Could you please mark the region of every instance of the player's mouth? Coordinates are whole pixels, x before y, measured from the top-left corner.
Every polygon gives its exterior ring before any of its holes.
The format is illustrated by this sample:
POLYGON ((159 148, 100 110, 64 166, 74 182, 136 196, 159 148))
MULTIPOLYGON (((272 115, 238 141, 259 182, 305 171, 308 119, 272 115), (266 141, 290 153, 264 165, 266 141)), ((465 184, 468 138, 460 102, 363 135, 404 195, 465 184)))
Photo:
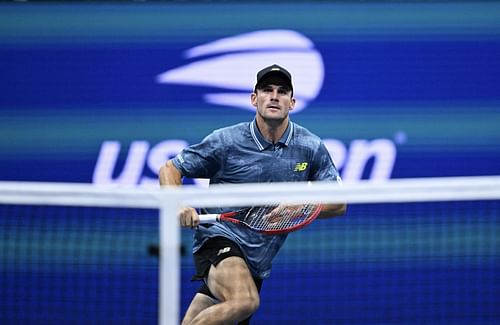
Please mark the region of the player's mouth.
POLYGON ((268 105, 268 109, 275 110, 281 110, 281 108, 279 106, 275 105, 268 105))

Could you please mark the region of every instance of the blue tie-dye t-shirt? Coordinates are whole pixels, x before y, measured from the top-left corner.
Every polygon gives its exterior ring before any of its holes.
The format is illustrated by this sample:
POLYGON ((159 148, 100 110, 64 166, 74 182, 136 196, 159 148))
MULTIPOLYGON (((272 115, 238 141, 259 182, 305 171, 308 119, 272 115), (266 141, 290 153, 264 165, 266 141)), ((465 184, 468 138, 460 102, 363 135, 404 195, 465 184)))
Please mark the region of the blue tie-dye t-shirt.
MULTIPOLYGON (((234 183, 282 182, 307 181, 340 181, 339 175, 326 148, 319 137, 295 123, 289 122, 286 132, 276 144, 271 143, 264 138, 254 121, 241 123, 214 131, 200 143, 187 147, 172 160, 174 164, 183 176, 194 178, 209 178, 211 184, 234 183)), ((287 234, 269 235, 261 234, 246 228, 229 223, 218 223, 210 226, 201 225, 195 230, 193 252, 197 251, 205 241, 212 237, 221 236, 228 238, 237 243, 245 255, 251 272, 256 276, 262 278, 266 278, 270 275, 272 261, 285 241, 287 234)), ((214 209, 208 209, 210 213, 219 213, 233 209, 229 207, 214 209)))

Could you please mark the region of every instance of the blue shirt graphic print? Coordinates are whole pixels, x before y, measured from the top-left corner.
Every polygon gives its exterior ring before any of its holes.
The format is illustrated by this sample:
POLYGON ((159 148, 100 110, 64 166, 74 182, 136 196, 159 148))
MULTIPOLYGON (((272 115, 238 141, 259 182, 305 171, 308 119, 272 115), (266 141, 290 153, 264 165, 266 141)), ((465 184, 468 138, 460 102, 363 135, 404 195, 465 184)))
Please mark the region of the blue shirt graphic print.
MULTIPOLYGON (((172 162, 183 176, 194 178, 210 178, 210 184, 242 183, 281 182, 316 181, 327 181, 340 182, 340 177, 326 148, 319 137, 295 123, 289 122, 287 129, 279 141, 274 144, 266 140, 259 131, 255 119, 251 122, 241 123, 214 131, 199 143, 186 148, 175 157, 172 162)), ((196 230, 194 236, 193 252, 197 251, 207 239, 219 236, 226 237, 238 244, 245 255, 251 272, 256 276, 262 278, 267 278, 270 274, 272 261, 285 241, 287 235, 265 235, 240 226, 229 223, 219 223, 212 225, 200 225, 196 230)), ((236 209, 229 207, 223 207, 215 209, 207 209, 207 213, 219 213, 236 209)))

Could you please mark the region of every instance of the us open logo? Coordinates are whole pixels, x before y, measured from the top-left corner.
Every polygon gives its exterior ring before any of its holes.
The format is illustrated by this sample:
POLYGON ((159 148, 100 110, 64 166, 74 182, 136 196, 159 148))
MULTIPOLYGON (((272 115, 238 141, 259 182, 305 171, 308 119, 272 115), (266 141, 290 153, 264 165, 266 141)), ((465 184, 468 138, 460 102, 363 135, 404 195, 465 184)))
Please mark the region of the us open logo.
POLYGON ((296 100, 296 105, 292 113, 300 111, 317 97, 323 85, 324 75, 324 66, 322 57, 312 41, 303 35, 293 30, 261 30, 221 39, 191 48, 185 51, 185 58, 194 61, 183 66, 166 71, 157 76, 157 82, 164 84, 178 84, 190 86, 213 87, 215 92, 203 94, 204 100, 208 103, 252 110, 256 109, 250 104, 249 95, 254 88, 256 72, 266 66, 276 63, 285 67, 293 74, 294 96, 296 100))
MULTIPOLYGON (((296 31, 290 30, 262 30, 220 39, 188 49, 184 53, 187 64, 156 75, 156 81, 161 84, 183 85, 214 90, 202 95, 206 103, 251 110, 255 109, 250 102, 250 95, 256 81, 256 72, 266 66, 276 63, 285 67, 293 74, 294 96, 297 102, 292 113, 299 112, 317 97, 323 86, 325 70, 322 57, 311 40, 296 31)), ((102 143, 93 174, 93 184, 109 184, 136 185, 158 187, 157 177, 144 176, 144 170, 148 169, 155 174, 170 156, 172 157, 189 145, 185 139, 166 139, 158 143, 152 143, 139 139, 132 141, 127 149, 122 149, 123 144, 114 140, 107 140, 102 143), (129 150, 123 163, 118 163, 120 150, 129 150), (123 166, 117 171, 119 165, 123 166)), ((323 142, 341 173, 344 182, 355 182, 361 180, 368 165, 370 169, 368 178, 373 181, 382 181, 391 177, 397 154, 396 144, 403 144, 406 140, 406 132, 400 131, 395 134, 394 138, 354 139, 347 143, 331 138, 324 138, 323 142)), ((303 172, 308 166, 300 163, 293 167, 296 172, 303 172)), ((194 179, 198 185, 207 186, 208 180, 194 179)))

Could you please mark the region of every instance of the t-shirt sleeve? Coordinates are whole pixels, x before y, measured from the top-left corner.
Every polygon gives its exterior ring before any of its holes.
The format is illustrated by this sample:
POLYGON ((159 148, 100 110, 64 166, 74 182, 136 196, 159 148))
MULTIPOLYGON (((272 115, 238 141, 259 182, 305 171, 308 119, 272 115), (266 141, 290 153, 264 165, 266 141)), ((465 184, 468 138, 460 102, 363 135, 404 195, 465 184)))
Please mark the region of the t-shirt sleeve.
POLYGON ((183 176, 194 178, 211 178, 220 170, 224 152, 223 147, 222 138, 217 132, 213 132, 204 139, 200 143, 192 145, 182 150, 172 161, 173 163, 183 176))
POLYGON ((338 183, 341 183, 340 175, 326 147, 323 142, 320 142, 319 146, 313 157, 313 167, 310 179, 312 181, 334 181, 338 183))

